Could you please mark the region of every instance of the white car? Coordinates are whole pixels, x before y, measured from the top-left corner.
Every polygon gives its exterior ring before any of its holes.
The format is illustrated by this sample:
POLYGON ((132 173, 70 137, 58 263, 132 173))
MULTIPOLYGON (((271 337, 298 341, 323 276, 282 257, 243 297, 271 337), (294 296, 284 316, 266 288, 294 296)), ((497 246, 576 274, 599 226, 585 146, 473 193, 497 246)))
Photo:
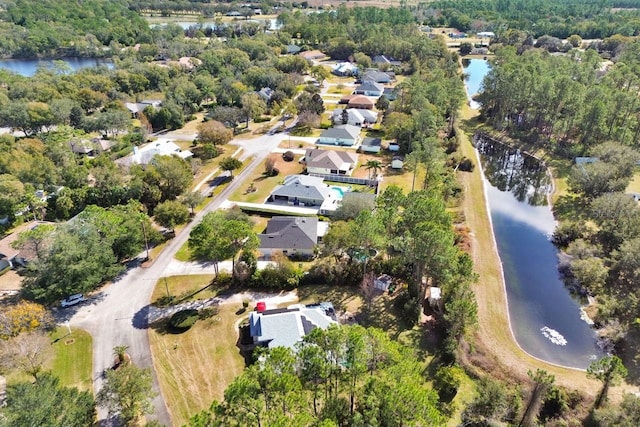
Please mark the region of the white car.
POLYGON ((61 305, 63 308, 71 306, 87 300, 84 296, 83 294, 75 294, 68 297, 61 302, 61 305))

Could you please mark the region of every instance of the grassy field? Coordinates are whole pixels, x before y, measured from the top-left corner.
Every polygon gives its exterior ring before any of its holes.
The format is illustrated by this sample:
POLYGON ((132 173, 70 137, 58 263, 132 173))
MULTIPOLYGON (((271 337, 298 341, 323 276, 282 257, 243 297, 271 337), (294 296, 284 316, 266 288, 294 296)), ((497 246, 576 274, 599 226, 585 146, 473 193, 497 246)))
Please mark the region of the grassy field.
POLYGON ((221 304, 219 314, 206 320, 200 320, 189 330, 181 334, 167 333, 161 329, 149 329, 149 335, 154 364, 164 398, 167 404, 174 425, 183 425, 196 413, 209 407, 213 400, 222 400, 225 389, 243 369, 245 365, 244 360, 236 346, 237 334, 237 323, 244 317, 235 313, 238 309, 237 304, 221 304))
POLYGON ((256 168, 246 181, 248 183, 253 183, 254 187, 257 190, 253 192, 247 192, 248 186, 240 188, 230 196, 230 200, 251 203, 263 203, 272 191, 286 176, 303 172, 303 166, 297 162, 301 156, 296 156, 293 162, 285 162, 279 154, 273 154, 269 157, 275 161, 275 167, 280 171, 278 175, 271 177, 264 175, 265 168, 264 166, 266 161, 256 168))
POLYGON ((76 387, 82 390, 92 391, 92 338, 90 334, 85 331, 73 328, 70 336, 67 327, 58 327, 51 335, 54 352, 54 357, 50 368, 55 376, 59 377, 62 385, 76 387))

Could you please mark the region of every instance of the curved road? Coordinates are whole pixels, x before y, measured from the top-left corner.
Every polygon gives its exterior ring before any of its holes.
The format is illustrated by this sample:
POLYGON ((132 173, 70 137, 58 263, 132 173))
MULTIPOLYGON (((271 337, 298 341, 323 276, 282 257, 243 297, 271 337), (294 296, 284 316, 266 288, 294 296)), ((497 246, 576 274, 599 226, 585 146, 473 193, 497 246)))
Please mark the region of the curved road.
MULTIPOLYGON (((147 330, 147 315, 151 295, 157 281, 171 271, 170 265, 174 255, 187 240, 192 227, 199 223, 205 214, 217 209, 243 182, 280 143, 288 135, 284 134, 268 135, 250 140, 232 142, 243 148, 241 160, 252 159, 246 168, 186 226, 170 241, 149 267, 143 268, 135 265, 111 284, 105 286, 90 302, 72 309, 67 309, 60 315, 66 316, 71 326, 87 330, 93 336, 93 370, 94 392, 98 392, 102 385, 102 373, 113 364, 113 347, 120 345, 127 345, 133 361, 140 367, 153 367, 147 330)), ((153 400, 155 411, 151 417, 166 426, 171 426, 171 419, 161 394, 155 371, 152 370, 155 391, 159 394, 153 400)), ((99 410, 98 417, 101 426, 117 425, 117 420, 107 418, 108 414, 103 410, 99 410)))

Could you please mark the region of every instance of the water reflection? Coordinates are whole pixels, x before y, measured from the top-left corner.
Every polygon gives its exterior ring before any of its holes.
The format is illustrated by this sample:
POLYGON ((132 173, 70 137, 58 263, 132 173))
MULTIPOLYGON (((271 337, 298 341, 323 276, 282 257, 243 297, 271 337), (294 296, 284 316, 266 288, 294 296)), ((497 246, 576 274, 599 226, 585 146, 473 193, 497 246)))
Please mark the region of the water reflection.
POLYGON ((512 193, 518 201, 527 203, 535 206, 546 205, 548 201, 547 197, 552 189, 552 184, 544 164, 527 154, 492 139, 482 134, 476 134, 473 139, 476 147, 483 159, 483 168, 486 179, 495 187, 501 191, 512 193))

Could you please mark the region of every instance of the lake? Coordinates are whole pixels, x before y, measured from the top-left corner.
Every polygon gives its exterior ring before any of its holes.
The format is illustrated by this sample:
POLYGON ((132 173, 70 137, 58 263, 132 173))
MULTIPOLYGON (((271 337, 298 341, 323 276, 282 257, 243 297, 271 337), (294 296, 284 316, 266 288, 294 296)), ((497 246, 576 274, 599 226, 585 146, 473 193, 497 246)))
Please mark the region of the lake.
POLYGON ((464 59, 462 60, 465 77, 465 86, 469 103, 471 108, 476 109, 480 109, 480 104, 471 98, 480 92, 483 80, 490 69, 490 65, 487 60, 479 59, 464 59))
POLYGON ((8 70, 20 75, 28 77, 33 76, 40 67, 54 67, 57 62, 67 65, 72 73, 82 68, 101 66, 106 66, 113 69, 114 65, 110 60, 91 58, 69 57, 60 59, 0 59, 0 68, 8 70))
MULTIPOLYGON (((552 182, 545 165, 535 158, 477 133, 473 141, 480 158, 493 231, 502 265, 507 297, 511 330, 520 347, 530 355, 554 364, 584 369, 596 358, 605 355, 597 344, 596 335, 578 301, 573 298, 561 279, 558 270, 558 253, 550 238, 557 224, 548 203, 548 196, 552 190, 552 182)), ((482 81, 491 68, 485 59, 464 60, 465 85, 469 99, 480 90, 482 81)), ((471 100, 471 108, 479 108, 480 104, 471 100)))
POLYGON ((544 165, 534 158, 514 149, 477 134, 473 140, 480 155, 493 230, 502 265, 508 301, 511 328, 516 340, 522 349, 531 355, 554 364, 585 369, 595 358, 604 355, 597 345, 595 331, 588 323, 579 303, 572 296, 561 279, 558 270, 558 253, 550 238, 556 224, 550 208, 547 204, 547 196, 552 188, 551 180, 544 165))

